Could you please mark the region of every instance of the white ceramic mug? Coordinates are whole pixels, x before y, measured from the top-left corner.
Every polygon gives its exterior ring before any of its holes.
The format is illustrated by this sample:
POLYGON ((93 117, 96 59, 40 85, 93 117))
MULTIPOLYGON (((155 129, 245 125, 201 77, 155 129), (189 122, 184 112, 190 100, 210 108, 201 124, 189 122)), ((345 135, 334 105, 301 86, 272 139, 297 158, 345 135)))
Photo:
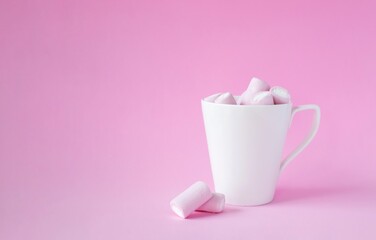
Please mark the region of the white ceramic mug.
POLYGON ((293 107, 291 103, 287 104, 273 105, 236 105, 218 104, 202 100, 202 108, 212 172, 216 192, 225 194, 226 199, 226 203, 233 205, 248 206, 259 205, 269 203, 273 199, 277 180, 282 170, 311 142, 319 127, 320 117, 320 108, 316 105, 305 105, 293 107), (282 161, 282 153, 288 129, 295 113, 304 110, 313 110, 315 113, 312 128, 308 135, 297 148, 282 161))

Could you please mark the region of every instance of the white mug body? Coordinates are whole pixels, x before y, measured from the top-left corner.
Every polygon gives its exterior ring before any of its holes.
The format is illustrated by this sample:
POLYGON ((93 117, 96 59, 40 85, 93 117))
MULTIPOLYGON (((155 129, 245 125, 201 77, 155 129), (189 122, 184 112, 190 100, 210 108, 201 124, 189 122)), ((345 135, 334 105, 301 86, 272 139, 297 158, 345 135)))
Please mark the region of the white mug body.
POLYGON ((208 147, 213 178, 216 192, 223 193, 226 197, 226 203, 233 205, 248 206, 260 205, 268 203, 273 200, 276 185, 280 172, 283 149, 292 115, 292 104, 266 105, 232 105, 216 104, 202 100, 202 108, 208 147))

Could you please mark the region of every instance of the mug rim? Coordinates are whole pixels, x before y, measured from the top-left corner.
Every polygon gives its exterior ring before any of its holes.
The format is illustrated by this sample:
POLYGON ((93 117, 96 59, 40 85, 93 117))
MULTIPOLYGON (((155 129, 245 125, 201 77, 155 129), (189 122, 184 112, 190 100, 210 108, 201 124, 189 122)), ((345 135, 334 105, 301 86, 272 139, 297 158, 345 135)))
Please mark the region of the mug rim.
MULTIPOLYGON (((201 101, 202 103, 219 106, 233 107, 248 108, 255 108, 266 107, 270 108, 275 107, 280 107, 290 105, 292 105, 292 102, 281 104, 265 105, 259 104, 261 105, 248 105, 230 104, 226 104, 216 103, 205 100, 205 98, 202 98, 201 101)), ((233 96, 236 97, 240 97, 238 96, 233 96)))

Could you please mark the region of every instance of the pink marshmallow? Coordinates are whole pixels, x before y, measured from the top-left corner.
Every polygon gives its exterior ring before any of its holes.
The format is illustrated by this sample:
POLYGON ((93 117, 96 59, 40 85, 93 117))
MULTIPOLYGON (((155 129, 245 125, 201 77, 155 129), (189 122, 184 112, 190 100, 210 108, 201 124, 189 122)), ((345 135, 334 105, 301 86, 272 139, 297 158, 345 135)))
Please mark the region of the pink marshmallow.
POLYGON ((214 102, 216 99, 217 98, 223 93, 217 93, 215 94, 214 94, 203 99, 206 101, 210 102, 214 102))
POLYGON ((172 200, 171 199, 170 205, 173 211, 180 217, 185 218, 202 205, 209 200, 213 196, 207 184, 201 181, 198 181, 192 185, 183 192, 177 196, 172 200))
POLYGON ((252 100, 254 96, 257 92, 264 91, 268 91, 270 88, 270 86, 264 81, 258 78, 254 77, 251 80, 249 85, 246 91, 240 96, 240 101, 238 102, 242 105, 247 105, 252 104, 252 100))
POLYGON ((235 99, 231 93, 227 92, 225 93, 224 93, 217 97, 214 101, 215 103, 226 104, 235 104, 235 105, 237 104, 235 99))
POLYGON ((273 105, 274 103, 273 97, 271 93, 268 91, 263 91, 256 93, 253 97, 250 104, 257 105, 273 105))
POLYGON ((247 91, 257 92, 262 91, 268 91, 270 88, 270 86, 264 81, 256 77, 253 77, 250 82, 249 87, 248 85, 247 91))
POLYGON ((288 91, 285 88, 276 86, 270 89, 270 91, 273 97, 275 105, 276 104, 285 104, 290 102, 290 95, 288 91))
POLYGON ((250 105, 252 99, 255 94, 255 92, 250 91, 246 90, 248 91, 243 92, 243 94, 239 97, 238 104, 241 105, 250 105))
POLYGON ((196 211, 202 211, 206 212, 217 213, 222 212, 225 206, 225 195, 220 193, 213 193, 213 194, 212 198, 211 198, 197 209, 196 211))

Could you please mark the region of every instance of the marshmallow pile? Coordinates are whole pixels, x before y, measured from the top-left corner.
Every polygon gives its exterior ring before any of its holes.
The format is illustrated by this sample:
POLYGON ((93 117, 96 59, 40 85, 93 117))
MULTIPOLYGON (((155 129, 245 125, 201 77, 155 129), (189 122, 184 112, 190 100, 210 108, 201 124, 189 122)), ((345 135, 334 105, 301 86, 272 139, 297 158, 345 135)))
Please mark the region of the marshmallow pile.
POLYGON ((244 92, 236 99, 234 97, 231 93, 228 92, 224 93, 220 93, 212 95, 204 99, 206 101, 222 104, 245 105, 264 105, 285 104, 290 102, 290 95, 288 91, 283 87, 275 86, 271 88, 266 82, 258 78, 254 77, 251 80, 249 85, 246 91, 244 92))
POLYGON ((174 198, 170 203, 171 208, 178 216, 182 218, 186 218, 195 211, 200 211, 214 213, 218 213, 223 211, 225 204, 225 196, 220 193, 212 193, 209 188, 207 184, 201 181, 198 181, 192 185, 183 192, 174 198))

